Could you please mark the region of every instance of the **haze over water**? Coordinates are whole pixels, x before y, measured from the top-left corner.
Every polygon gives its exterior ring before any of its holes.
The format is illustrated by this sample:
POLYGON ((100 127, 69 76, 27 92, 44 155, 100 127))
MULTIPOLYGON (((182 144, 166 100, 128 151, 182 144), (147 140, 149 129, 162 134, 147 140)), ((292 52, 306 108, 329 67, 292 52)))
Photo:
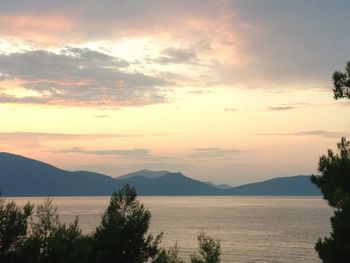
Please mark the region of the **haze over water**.
MULTIPOLYGON (((155 234, 164 231, 162 246, 167 247, 173 246, 177 242, 184 257, 197 250, 197 235, 202 229, 211 236, 221 240, 222 250, 222 262, 281 262, 285 263, 306 262, 320 262, 313 248, 316 240, 328 234, 330 229, 329 220, 332 211, 321 198, 315 197, 236 197, 140 197, 141 202, 145 204, 152 213, 151 232, 155 234)), ((63 222, 72 222, 77 214, 82 228, 85 233, 93 231, 100 221, 101 215, 109 203, 109 197, 54 197, 54 204, 58 206, 60 215, 63 222)), ((17 203, 22 205, 28 200, 34 204, 42 204, 45 198, 32 198, 14 198, 17 203)))

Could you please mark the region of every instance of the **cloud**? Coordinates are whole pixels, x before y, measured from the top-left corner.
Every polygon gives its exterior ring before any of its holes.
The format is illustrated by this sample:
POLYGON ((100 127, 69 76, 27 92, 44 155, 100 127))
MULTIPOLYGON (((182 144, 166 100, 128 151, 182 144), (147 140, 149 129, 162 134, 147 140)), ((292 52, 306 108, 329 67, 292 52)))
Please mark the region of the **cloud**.
POLYGON ((149 150, 145 149, 119 149, 99 150, 85 150, 79 147, 72 147, 72 148, 60 150, 52 151, 55 153, 74 153, 79 154, 94 155, 98 155, 105 156, 105 155, 109 156, 130 157, 145 157, 150 155, 150 154, 149 150))
POLYGON ((39 140, 37 139, 44 140, 64 140, 85 139, 90 139, 88 140, 95 139, 103 138, 118 137, 127 137, 131 136, 132 138, 132 135, 124 134, 80 134, 58 133, 54 133, 32 132, 0 132, 0 139, 5 140, 15 139, 16 140, 39 140))
POLYGON ((290 106, 272 106, 267 108, 269 112, 270 111, 283 111, 296 109, 298 107, 290 106))
POLYGON ((65 35, 75 40, 98 39, 102 39, 129 34, 145 34, 167 28, 171 29, 175 27, 179 27, 178 23, 182 21, 184 25, 193 17, 213 17, 217 14, 218 4, 208 0, 193 0, 190 2, 182 0, 176 1, 167 0, 161 1, 154 1, 140 0, 135 3, 123 0, 112 1, 108 0, 91 1, 87 2, 84 0, 71 0, 51 1, 45 4, 34 0, 27 0, 25 4, 9 3, 1 2, 0 7, 1 21, 7 35, 13 36, 13 32, 24 37, 28 35, 28 31, 32 33, 31 35, 37 36, 36 41, 54 38, 55 34, 65 39, 65 35), (79 9, 75 8, 79 5, 79 9))
POLYGON ((234 108, 225 108, 224 111, 227 112, 234 112, 239 110, 235 108, 234 108))
POLYGON ((207 152, 218 151, 222 150, 219 148, 195 148, 194 151, 201 152, 207 152))
POLYGON ((113 138, 125 138, 142 137, 146 135, 140 134, 80 134, 58 133, 32 132, 0 132, 0 141, 3 146, 9 145, 8 151, 16 151, 21 148, 32 149, 37 148, 37 150, 45 150, 47 145, 52 142, 75 141, 83 142, 97 140, 110 140, 113 138))
POLYGON ((212 92, 211 90, 193 90, 195 91, 190 91, 191 94, 197 95, 201 95, 208 94, 212 92))
POLYGON ((21 82, 19 88, 32 95, 20 96, 12 93, 13 87, 2 86, 0 81, 0 103, 21 103, 44 104, 83 106, 135 106, 166 102, 166 93, 163 88, 169 84, 166 80, 136 72, 126 72, 129 62, 100 52, 85 48, 77 48, 67 47, 55 53, 44 50, 38 50, 28 51, 20 53, 0 54, 0 72, 7 81, 16 80, 21 82))
POLYGON ((297 103, 283 104, 277 106, 273 106, 267 107, 267 110, 270 111, 284 111, 297 109, 311 106, 312 104, 304 102, 295 102, 297 103))
POLYGON ((175 64, 180 63, 193 63, 196 61, 197 57, 195 50, 191 49, 184 49, 178 48, 180 49, 174 48, 167 48, 167 49, 163 51, 162 56, 157 59, 156 58, 156 62, 163 64, 171 64, 171 63, 175 64))
MULTIPOLYGON (((342 33, 347 31, 349 1, 341 0, 331 6, 327 0, 296 1, 257 0, 253 1, 240 0, 232 1, 221 0, 217 1, 202 0, 154 1, 141 0, 136 3, 122 0, 114 1, 106 0, 94 1, 74 0, 50 1, 45 4, 35 0, 28 0, 20 4, 15 1, 0 1, 0 22, 2 29, 0 37, 25 41, 41 47, 62 47, 68 43, 75 44, 103 42, 112 45, 126 39, 133 39, 140 42, 144 52, 150 49, 158 54, 148 57, 151 61, 155 59, 164 64, 192 63, 198 59, 209 67, 210 71, 196 68, 198 75, 192 82, 197 84, 204 79, 209 83, 216 83, 228 86, 258 87, 266 89, 307 88, 329 87, 331 74, 334 70, 343 68, 344 56, 350 48, 349 35, 342 33), (141 40, 157 43, 158 49, 155 51, 141 40)), ((117 100, 121 105, 143 105, 165 101, 166 97, 157 84, 147 88, 128 93, 120 90, 118 95, 108 101, 107 95, 99 101, 115 104, 117 100), (132 97, 137 98, 131 101, 124 98, 132 97)), ((50 96, 44 97, 38 102, 32 97, 18 98, 3 93, 2 102, 22 101, 26 103, 56 103, 63 99, 50 96)), ((77 104, 78 98, 74 97, 66 103, 77 104)), ((148 73, 154 69, 144 63, 148 73)), ((96 104, 96 100, 90 99, 90 104, 96 104)), ((101 70, 107 75, 108 67, 101 70)), ((104 90, 106 85, 102 85, 100 89, 104 90)), ((90 93, 82 96, 88 97, 90 93)))
POLYGON ((344 0, 338 1, 336 5, 329 5, 329 1, 277 1, 273 0, 261 1, 241 1, 231 1, 228 9, 239 11, 230 19, 239 25, 238 31, 246 33, 241 35, 244 46, 241 51, 250 58, 250 62, 241 72, 247 79, 251 79, 252 67, 258 69, 258 71, 253 70, 255 79, 259 81, 268 79, 271 83, 289 83, 300 84, 308 82, 328 84, 332 73, 345 59, 341 57, 349 48, 349 37, 343 34, 346 26, 346 19, 345 12, 350 6, 349 2, 344 0), (325 16, 332 17, 331 23, 325 20, 325 16))
POLYGON ((242 151, 238 149, 234 149, 218 148, 195 148, 194 150, 193 148, 193 153, 189 155, 189 157, 200 158, 211 158, 224 157, 235 155, 242 153, 242 151))
MULTIPOLYGON (((154 154, 148 149, 141 148, 127 149, 112 149, 94 150, 90 150, 79 147, 73 147, 69 148, 49 151, 52 153, 61 154, 74 154, 91 155, 100 156, 117 157, 121 157, 127 159, 132 162, 136 160, 142 160, 142 162, 146 164, 149 163, 157 164, 164 163, 162 164, 168 163, 166 164, 175 163, 183 163, 187 161, 185 159, 170 155, 154 154)), ((148 165, 143 167, 150 168, 148 165)))
POLYGON ((55 133, 33 132, 0 132, 0 140, 26 140, 30 141, 35 140, 90 140, 97 139, 120 138, 132 138, 137 137, 160 136, 166 136, 175 134, 177 133, 161 133, 139 134, 126 133, 114 134, 90 134, 82 133, 78 134, 68 133, 55 133))
POLYGON ((249 165, 246 163, 232 163, 228 165, 230 166, 228 167, 245 167, 249 165))
POLYGON ((315 136, 329 138, 338 138, 349 135, 349 133, 339 132, 335 131, 317 130, 312 130, 308 131, 302 131, 290 133, 261 133, 256 135, 265 136, 315 136))
POLYGON ((96 115, 93 117, 98 118, 107 118, 112 116, 109 115, 96 115))

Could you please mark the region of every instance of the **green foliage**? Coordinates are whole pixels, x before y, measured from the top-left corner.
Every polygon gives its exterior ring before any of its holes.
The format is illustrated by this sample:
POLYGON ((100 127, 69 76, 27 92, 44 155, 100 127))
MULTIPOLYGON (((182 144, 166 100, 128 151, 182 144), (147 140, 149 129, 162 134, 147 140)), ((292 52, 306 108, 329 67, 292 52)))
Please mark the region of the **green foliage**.
POLYGON ((335 71, 333 75, 333 82, 334 86, 333 90, 334 96, 335 99, 344 98, 350 99, 350 61, 349 61, 346 66, 346 72, 335 71))
MULTIPOLYGON (((147 233, 150 225, 151 213, 138 201, 135 188, 125 185, 121 190, 112 194, 109 206, 103 215, 100 225, 92 235, 83 235, 77 217, 74 222, 67 225, 60 222, 56 206, 53 205, 52 200, 48 199, 41 205, 37 206, 33 217, 33 206, 28 204, 21 208, 12 201, 6 203, 5 198, 0 198, 0 263, 93 263, 97 262, 102 263, 140 263, 144 262, 161 263, 186 263, 179 256, 179 250, 177 245, 167 250, 158 248, 162 235, 161 233, 155 237, 147 233)), ((203 232, 198 236, 199 246, 199 255, 192 255, 191 263, 220 263, 220 243, 207 236, 203 232)))
MULTIPOLYGON (((202 231, 197 237, 199 245, 198 254, 191 255, 190 263, 220 263, 221 247, 220 242, 208 236, 202 231)), ((179 249, 177 245, 167 250, 162 249, 157 256, 151 263, 185 263, 185 261, 179 257, 179 249)))
POLYGON ((350 142, 343 137, 338 145, 338 154, 328 149, 328 154, 320 157, 318 170, 321 172, 321 176, 312 176, 311 180, 321 189, 324 199, 328 201, 329 205, 335 209, 334 215, 331 219, 332 231, 330 237, 326 237, 324 240, 320 239, 317 241, 315 248, 323 262, 332 263, 341 263, 350 262, 350 142))
POLYGON ((177 243, 174 247, 167 249, 169 250, 163 249, 162 249, 155 259, 151 262, 154 263, 185 263, 185 261, 180 258, 179 255, 179 249, 177 245, 177 243))
POLYGON ((17 250, 26 236, 28 228, 28 221, 32 214, 33 210, 33 206, 28 203, 22 208, 17 206, 14 201, 6 202, 5 198, 0 197, 0 262, 9 262, 13 261, 17 250))
POLYGON ((335 153, 331 150, 328 150, 328 154, 320 157, 319 162, 318 170, 321 172, 322 176, 312 176, 311 180, 320 188, 324 196, 324 199, 328 201, 329 205, 333 207, 338 209, 342 209, 346 203, 350 201, 350 142, 345 139, 347 138, 342 138, 340 142, 337 145, 339 153, 335 153))
POLYGON ((199 249, 199 255, 191 255, 191 263, 220 263, 221 246, 219 241, 212 238, 208 236, 203 232, 201 232, 198 237, 199 249))
POLYGON ((60 224, 53 236, 49 241, 48 246, 50 250, 48 257, 48 262, 56 263, 61 263, 88 262, 87 254, 90 248, 90 241, 89 237, 84 237, 78 223, 79 222, 77 217, 74 222, 68 225, 60 224))
POLYGON ((43 203, 45 204, 37 206, 36 215, 37 219, 38 217, 38 222, 33 223, 32 228, 33 233, 31 238, 37 241, 39 245, 40 249, 40 257, 41 261, 45 262, 50 255, 51 249, 49 245, 51 241, 54 237, 59 227, 59 217, 57 211, 57 207, 53 206, 52 200, 48 199, 43 203))
POLYGON ((158 246, 161 240, 162 233, 155 238, 151 235, 146 235, 150 225, 151 214, 137 199, 136 189, 127 185, 117 192, 113 193, 108 207, 102 218, 101 225, 97 228, 93 237, 95 256, 95 262, 129 262, 131 263, 146 262, 151 258, 155 257, 159 250, 158 246))
POLYGON ((89 248, 86 243, 83 242, 85 239, 78 224, 78 218, 76 218, 74 222, 68 225, 60 224, 57 208, 52 204, 52 200, 48 199, 43 204, 38 206, 35 213, 36 217, 36 221, 33 221, 31 225, 31 232, 23 244, 18 251, 17 257, 21 259, 21 262, 33 262, 44 263, 49 262, 51 263, 86 262, 86 252, 89 248), (82 250, 83 245, 87 246, 82 250))

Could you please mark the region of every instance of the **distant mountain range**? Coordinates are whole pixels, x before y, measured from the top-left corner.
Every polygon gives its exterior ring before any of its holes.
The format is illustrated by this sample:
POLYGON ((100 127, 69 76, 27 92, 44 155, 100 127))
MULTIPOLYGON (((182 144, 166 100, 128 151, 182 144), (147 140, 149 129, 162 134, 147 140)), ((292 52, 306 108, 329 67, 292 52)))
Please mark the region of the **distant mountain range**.
POLYGON ((208 182, 204 182, 207 184, 215 187, 221 189, 227 189, 232 188, 232 186, 225 184, 221 184, 217 185, 211 182, 207 181, 208 182))
POLYGON ((145 169, 138 171, 134 172, 124 175, 118 177, 118 179, 126 179, 138 176, 142 176, 151 179, 155 179, 163 176, 167 174, 172 173, 170 172, 165 170, 161 171, 152 171, 150 170, 145 169))
POLYGON ((136 189, 139 195, 153 195, 157 196, 166 195, 170 196, 193 195, 234 195, 295 196, 313 196, 320 195, 319 190, 310 181, 310 176, 299 176, 275 178, 270 180, 236 187, 231 187, 227 185, 216 185, 210 182, 202 182, 188 177, 180 173, 174 173, 166 171, 155 171, 143 170, 139 171, 115 178, 97 173, 82 171, 78 171, 72 172, 63 170, 42 162, 21 156, 2 152, 0 155, 0 191, 5 196, 98 196, 109 195, 114 191, 120 188, 127 183, 136 187, 136 189))

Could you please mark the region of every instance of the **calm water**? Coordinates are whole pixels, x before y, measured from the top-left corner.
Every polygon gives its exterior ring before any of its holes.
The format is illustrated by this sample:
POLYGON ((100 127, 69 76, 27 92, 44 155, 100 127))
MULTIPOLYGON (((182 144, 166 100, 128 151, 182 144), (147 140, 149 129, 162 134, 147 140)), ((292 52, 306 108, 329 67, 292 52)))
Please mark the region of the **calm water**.
MULTIPOLYGON (((197 249, 197 234, 202 230, 214 238, 221 240, 223 262, 281 262, 286 263, 291 262, 320 262, 313 248, 315 241, 321 236, 327 235, 330 229, 329 220, 332 212, 321 198, 296 197, 140 197, 141 201, 149 208, 152 213, 151 233, 157 233, 163 230, 164 236, 162 246, 167 247, 172 246, 177 242, 180 247, 181 254, 186 257, 197 249)), ((80 219, 80 225, 85 232, 91 232, 99 224, 101 215, 108 204, 110 197, 60 197, 52 199, 59 209, 62 222, 71 222, 77 214, 80 219)), ((35 204, 43 203, 44 198, 14 198, 19 204, 23 204, 28 200, 35 204)))

